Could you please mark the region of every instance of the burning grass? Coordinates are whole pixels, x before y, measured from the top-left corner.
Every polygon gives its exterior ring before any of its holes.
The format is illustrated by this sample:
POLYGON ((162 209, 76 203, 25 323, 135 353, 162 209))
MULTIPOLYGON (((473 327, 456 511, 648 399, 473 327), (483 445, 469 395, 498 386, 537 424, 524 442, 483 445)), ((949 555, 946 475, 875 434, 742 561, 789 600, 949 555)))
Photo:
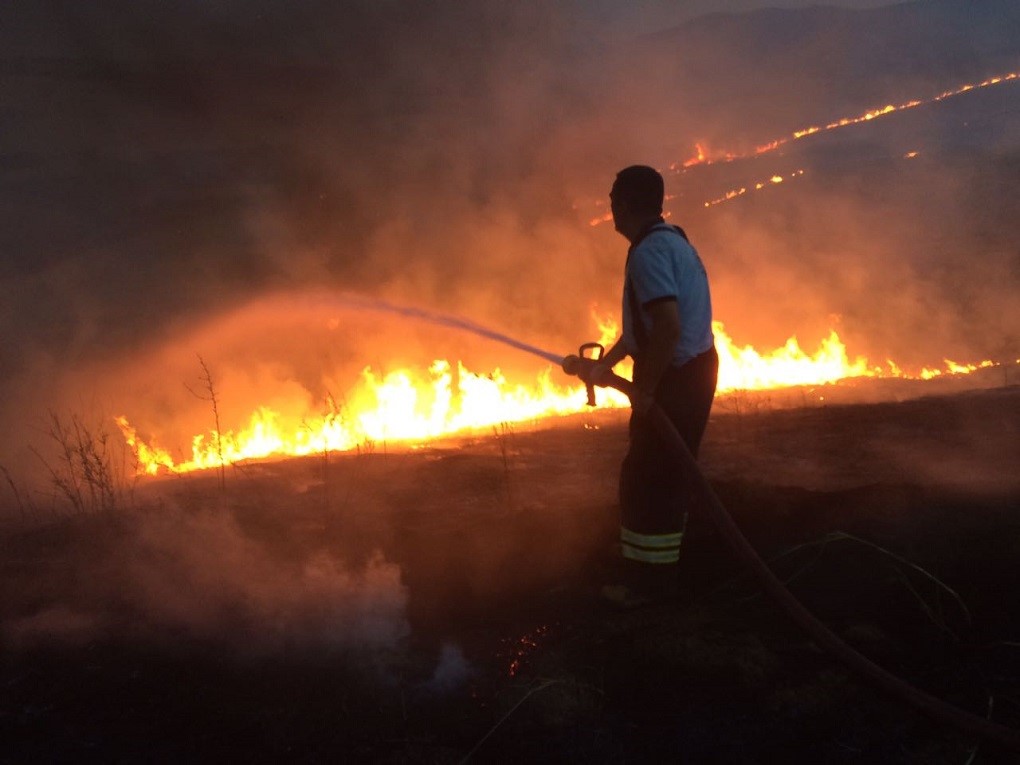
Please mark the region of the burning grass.
MULTIPOLYGON (((514 379, 497 368, 485 374, 470 370, 460 361, 434 360, 427 370, 402 366, 383 373, 364 367, 356 384, 337 398, 328 390, 317 409, 308 403, 317 398, 307 383, 286 382, 286 395, 233 387, 227 394, 213 384, 213 373, 201 356, 198 392, 189 387, 194 397, 210 405, 213 428, 190 437, 190 451, 162 446, 158 435, 142 435, 127 417, 117 416, 116 424, 134 455, 139 475, 154 475, 219 469, 222 484, 225 466, 245 461, 367 449, 386 443, 412 447, 456 435, 484 433, 513 424, 526 425, 585 410, 585 389, 550 365, 529 380, 518 376, 514 379), (236 413, 256 402, 247 421, 226 422, 222 414, 224 401, 239 397, 231 406, 236 413)), ((960 364, 947 360, 945 368, 925 368, 909 373, 892 361, 876 365, 863 356, 851 356, 835 330, 821 339, 816 350, 809 352, 792 336, 781 347, 766 351, 733 342, 721 322, 715 322, 714 331, 720 355, 719 391, 739 410, 742 401, 761 401, 764 392, 785 390, 778 398, 790 399, 789 389, 797 389, 807 404, 806 386, 822 389, 836 382, 854 384, 862 380, 904 380, 958 377, 1003 366, 989 360, 974 364, 960 364)), ((611 344, 619 334, 615 322, 594 316, 603 346, 611 344)), ((598 395, 602 407, 627 408, 626 397, 614 390, 604 389, 598 395)), ((455 317, 427 314, 428 321, 459 322, 455 317)), ((381 311, 411 311, 383 303, 381 311)), ((468 322, 466 329, 493 334, 468 322)), ((625 363, 619 369, 629 374, 625 363)))

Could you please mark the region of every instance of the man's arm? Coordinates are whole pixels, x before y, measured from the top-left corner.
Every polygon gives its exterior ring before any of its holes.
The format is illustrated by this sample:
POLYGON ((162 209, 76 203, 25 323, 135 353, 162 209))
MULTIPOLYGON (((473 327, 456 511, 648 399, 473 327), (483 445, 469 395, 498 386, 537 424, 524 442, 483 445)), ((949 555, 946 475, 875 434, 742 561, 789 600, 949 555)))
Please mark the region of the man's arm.
POLYGON ((603 385, 602 381, 605 375, 611 372, 612 368, 621 361, 629 354, 622 337, 612 345, 608 351, 603 354, 602 358, 591 365, 590 370, 579 374, 585 382, 597 385, 603 385))
POLYGON ((681 335, 681 326, 677 302, 672 299, 654 301, 645 308, 651 319, 651 327, 648 335, 646 347, 642 351, 642 378, 632 397, 632 407, 643 414, 650 407, 654 400, 654 394, 660 380, 672 361, 674 349, 681 335))
POLYGON ((629 354, 621 336, 603 356, 599 365, 605 366, 606 370, 610 370, 623 360, 629 354))

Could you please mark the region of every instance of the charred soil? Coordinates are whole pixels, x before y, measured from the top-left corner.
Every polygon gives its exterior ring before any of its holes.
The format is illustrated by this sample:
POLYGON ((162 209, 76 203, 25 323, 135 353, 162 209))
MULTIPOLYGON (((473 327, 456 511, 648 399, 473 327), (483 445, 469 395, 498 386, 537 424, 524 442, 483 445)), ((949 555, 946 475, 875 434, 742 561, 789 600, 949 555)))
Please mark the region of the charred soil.
MULTIPOLYGON (((693 517, 682 556, 677 597, 624 614, 601 607, 595 594, 614 568, 616 470, 627 443, 621 413, 595 413, 543 430, 500 428, 490 436, 410 451, 338 455, 233 468, 223 492, 218 477, 188 475, 142 486, 131 509, 7 527, 2 535, 0 762, 146 761, 397 762, 963 763, 1013 762, 1019 757, 935 724, 864 684, 799 633, 742 572, 704 519, 693 517)), ((716 408, 701 456, 701 466, 742 530, 799 599, 837 633, 873 660, 936 696, 1007 725, 1020 728, 1020 606, 1014 592, 1020 540, 1020 389, 1014 387, 893 403, 734 413, 716 408)))

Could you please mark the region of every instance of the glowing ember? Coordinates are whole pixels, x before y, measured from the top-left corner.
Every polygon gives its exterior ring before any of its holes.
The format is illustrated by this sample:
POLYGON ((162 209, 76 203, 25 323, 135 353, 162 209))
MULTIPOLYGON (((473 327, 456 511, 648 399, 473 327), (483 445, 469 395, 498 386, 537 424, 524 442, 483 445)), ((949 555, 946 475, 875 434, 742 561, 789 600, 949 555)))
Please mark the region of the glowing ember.
MULTIPOLYGON (((124 416, 115 420, 137 459, 138 473, 152 475, 189 472, 249 460, 371 448, 377 443, 398 442, 414 445, 457 433, 486 432, 505 423, 533 422, 547 417, 584 411, 586 399, 584 387, 549 366, 530 385, 510 384, 498 370, 486 375, 474 373, 462 365, 436 360, 425 373, 407 368, 380 376, 367 367, 341 407, 329 399, 324 412, 311 417, 295 404, 295 412, 282 412, 259 406, 240 429, 194 435, 189 458, 176 458, 152 439, 144 440, 124 416)), ((814 353, 805 352, 794 337, 781 347, 765 353, 733 343, 721 322, 713 323, 720 360, 719 391, 770 389, 798 385, 820 385, 852 377, 909 377, 893 361, 876 367, 862 357, 851 358, 833 330, 814 353)), ((995 365, 990 361, 964 365, 947 360, 945 370, 923 369, 919 376, 924 379, 950 374, 963 374, 995 365)), ((617 408, 629 406, 626 397, 613 389, 599 390, 599 406, 617 408)), ((601 344, 609 346, 619 334, 614 320, 597 320, 601 344)), ((617 366, 617 372, 629 378, 631 372, 629 360, 617 366)))
POLYGON ((511 642, 508 648, 510 661, 507 667, 507 675, 512 678, 517 676, 526 660, 537 651, 542 640, 548 636, 550 627, 546 625, 542 625, 511 642))

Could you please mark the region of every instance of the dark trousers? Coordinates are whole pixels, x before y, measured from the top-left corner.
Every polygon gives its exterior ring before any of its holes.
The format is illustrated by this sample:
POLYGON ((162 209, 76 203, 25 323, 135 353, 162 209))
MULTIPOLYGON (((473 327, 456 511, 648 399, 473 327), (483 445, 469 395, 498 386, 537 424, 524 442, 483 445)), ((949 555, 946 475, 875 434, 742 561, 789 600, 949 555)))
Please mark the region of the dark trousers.
MULTIPOLYGON (((625 557, 645 563, 673 563, 679 551, 679 538, 685 526, 687 513, 696 497, 694 486, 680 473, 675 458, 654 430, 647 417, 633 413, 630 422, 630 445, 622 465, 620 482, 621 538, 625 557)), ((673 423, 692 454, 696 457, 707 423, 716 388, 718 373, 718 355, 714 347, 679 367, 667 369, 655 391, 655 400, 673 423)), ((639 361, 635 365, 635 380, 640 380, 641 367, 639 361)))

